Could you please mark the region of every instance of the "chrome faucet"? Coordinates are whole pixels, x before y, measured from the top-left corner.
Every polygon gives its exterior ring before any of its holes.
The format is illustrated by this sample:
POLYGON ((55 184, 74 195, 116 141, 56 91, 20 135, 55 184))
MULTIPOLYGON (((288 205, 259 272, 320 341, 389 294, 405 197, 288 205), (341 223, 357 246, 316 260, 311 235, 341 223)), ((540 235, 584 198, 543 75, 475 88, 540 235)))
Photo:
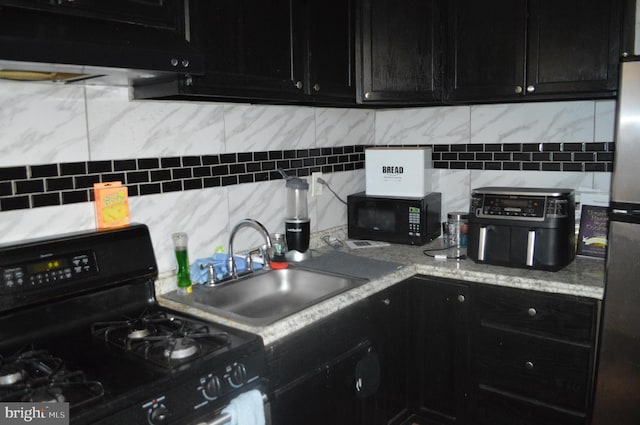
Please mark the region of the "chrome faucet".
MULTIPOLYGON (((250 227, 258 231, 264 238, 266 247, 262 246, 259 251, 261 254, 263 261, 263 269, 268 271, 271 267, 271 265, 268 251, 272 246, 271 240, 268 232, 262 224, 253 219, 243 219, 234 226, 231 232, 229 239, 228 251, 229 255, 228 262, 228 270, 231 278, 237 278, 238 275, 234 257, 233 243, 236 233, 241 229, 245 227, 250 227)), ((248 269, 252 272, 251 253, 250 254, 247 263, 248 269)))

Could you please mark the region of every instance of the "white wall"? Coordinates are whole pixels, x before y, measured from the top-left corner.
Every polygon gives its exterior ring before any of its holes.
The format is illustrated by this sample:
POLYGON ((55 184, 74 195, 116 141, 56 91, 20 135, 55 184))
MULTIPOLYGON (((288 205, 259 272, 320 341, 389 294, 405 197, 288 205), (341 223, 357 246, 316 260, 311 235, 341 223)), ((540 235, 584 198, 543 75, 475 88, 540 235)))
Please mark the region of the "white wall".
MULTIPOLYGON (((125 88, 63 86, 0 81, 0 167, 96 160, 194 155, 375 144, 527 143, 612 141, 615 103, 611 101, 560 102, 380 110, 344 109, 193 102, 131 101, 125 88)), ((191 260, 211 255, 218 245, 226 246, 230 227, 240 219, 248 217, 260 220, 272 233, 281 229, 284 212, 284 182, 275 181, 129 198, 132 221, 149 224, 160 271, 167 271, 174 267, 170 233, 185 230, 190 236, 189 248, 191 260)), ((467 209, 470 190, 475 187, 490 185, 549 186, 608 191, 610 174, 606 173, 513 172, 434 170, 434 188, 443 193, 443 212, 467 209)), ((95 227, 92 202, 71 205, 0 212, 0 243, 10 242, 95 227)), ((309 200, 313 232, 346 224, 346 207, 325 190, 322 196, 309 200)), ((364 189, 364 170, 328 174, 325 180, 343 197, 364 189)), ((255 235, 241 233, 238 248, 247 248, 256 244, 255 235)))
MULTIPOLYGON (((597 142, 613 142, 614 135, 615 101, 576 101, 485 105, 409 109, 380 111, 376 112, 375 139, 377 144, 393 144, 440 143, 455 144, 597 142)), ((443 194, 443 220, 447 211, 467 211, 471 189, 484 186, 555 187, 566 187, 581 191, 609 191, 610 173, 514 171, 438 170, 434 172, 435 189, 443 194)))

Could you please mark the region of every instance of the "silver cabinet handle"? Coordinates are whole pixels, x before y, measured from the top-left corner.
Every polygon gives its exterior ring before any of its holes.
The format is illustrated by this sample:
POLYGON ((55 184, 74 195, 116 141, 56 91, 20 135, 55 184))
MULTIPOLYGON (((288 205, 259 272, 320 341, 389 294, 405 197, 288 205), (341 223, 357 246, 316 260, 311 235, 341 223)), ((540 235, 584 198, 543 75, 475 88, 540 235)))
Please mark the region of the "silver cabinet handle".
POLYGON ((535 308, 530 308, 527 310, 527 314, 531 317, 535 317, 537 314, 537 312, 535 308))
POLYGON ((382 301, 384 305, 389 306, 391 302, 389 298, 386 298, 382 301))
POLYGON ((298 81, 295 83, 295 87, 298 89, 302 89, 303 85, 301 81, 298 81))
POLYGON ((481 227, 479 233, 478 254, 478 261, 484 261, 485 259, 486 238, 487 236, 487 228, 485 227, 481 227))
POLYGON ((530 361, 526 361, 528 362, 525 362, 525 368, 528 370, 532 370, 534 367, 534 363, 530 361))
POLYGON ((528 85, 527 88, 527 92, 529 93, 533 93, 535 91, 535 87, 532 85, 528 85))
POLYGON ((366 92, 364 96, 365 98, 366 99, 370 99, 371 95, 370 91, 369 93, 368 91, 367 94, 366 92))
POLYGON ((526 265, 529 266, 533 266, 534 258, 535 246, 535 242, 536 234, 535 230, 530 230, 528 233, 527 247, 526 260, 526 265))
POLYGON ((313 87, 314 91, 319 92, 320 90, 320 85, 317 83, 313 85, 313 87))
POLYGON ((459 302, 464 303, 466 299, 464 295, 463 294, 459 294, 457 298, 459 302))
POLYGON ((519 85, 515 87, 515 93, 517 94, 521 94, 523 90, 522 86, 519 85))

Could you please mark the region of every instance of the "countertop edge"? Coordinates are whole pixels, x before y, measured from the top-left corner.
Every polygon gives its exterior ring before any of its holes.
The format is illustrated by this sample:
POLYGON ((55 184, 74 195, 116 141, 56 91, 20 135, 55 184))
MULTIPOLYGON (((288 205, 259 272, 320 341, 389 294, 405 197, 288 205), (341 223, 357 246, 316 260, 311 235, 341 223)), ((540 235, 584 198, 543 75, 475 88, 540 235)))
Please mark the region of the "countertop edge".
POLYGON ((159 294, 158 299, 159 305, 209 321, 260 335, 267 346, 326 317, 359 301, 371 296, 404 280, 416 275, 453 279, 471 283, 476 283, 585 297, 602 300, 604 291, 603 287, 598 287, 554 281, 484 272, 439 267, 435 265, 413 263, 405 265, 397 270, 351 290, 340 294, 270 325, 262 327, 252 326, 231 320, 207 311, 170 300, 159 294))

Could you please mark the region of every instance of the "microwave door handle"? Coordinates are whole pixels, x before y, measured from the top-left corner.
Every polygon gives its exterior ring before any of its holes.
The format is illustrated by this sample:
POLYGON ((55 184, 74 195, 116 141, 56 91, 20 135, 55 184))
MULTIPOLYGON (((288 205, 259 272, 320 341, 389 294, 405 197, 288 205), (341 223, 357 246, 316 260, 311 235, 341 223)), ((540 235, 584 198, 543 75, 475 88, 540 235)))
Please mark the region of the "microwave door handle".
POLYGON ((485 227, 481 227, 479 231, 478 255, 478 261, 484 261, 485 259, 486 237, 487 239, 487 228, 485 227))
POLYGON ((536 234, 535 230, 529 230, 528 235, 527 244, 526 265, 529 266, 533 266, 534 258, 535 244, 536 234))

